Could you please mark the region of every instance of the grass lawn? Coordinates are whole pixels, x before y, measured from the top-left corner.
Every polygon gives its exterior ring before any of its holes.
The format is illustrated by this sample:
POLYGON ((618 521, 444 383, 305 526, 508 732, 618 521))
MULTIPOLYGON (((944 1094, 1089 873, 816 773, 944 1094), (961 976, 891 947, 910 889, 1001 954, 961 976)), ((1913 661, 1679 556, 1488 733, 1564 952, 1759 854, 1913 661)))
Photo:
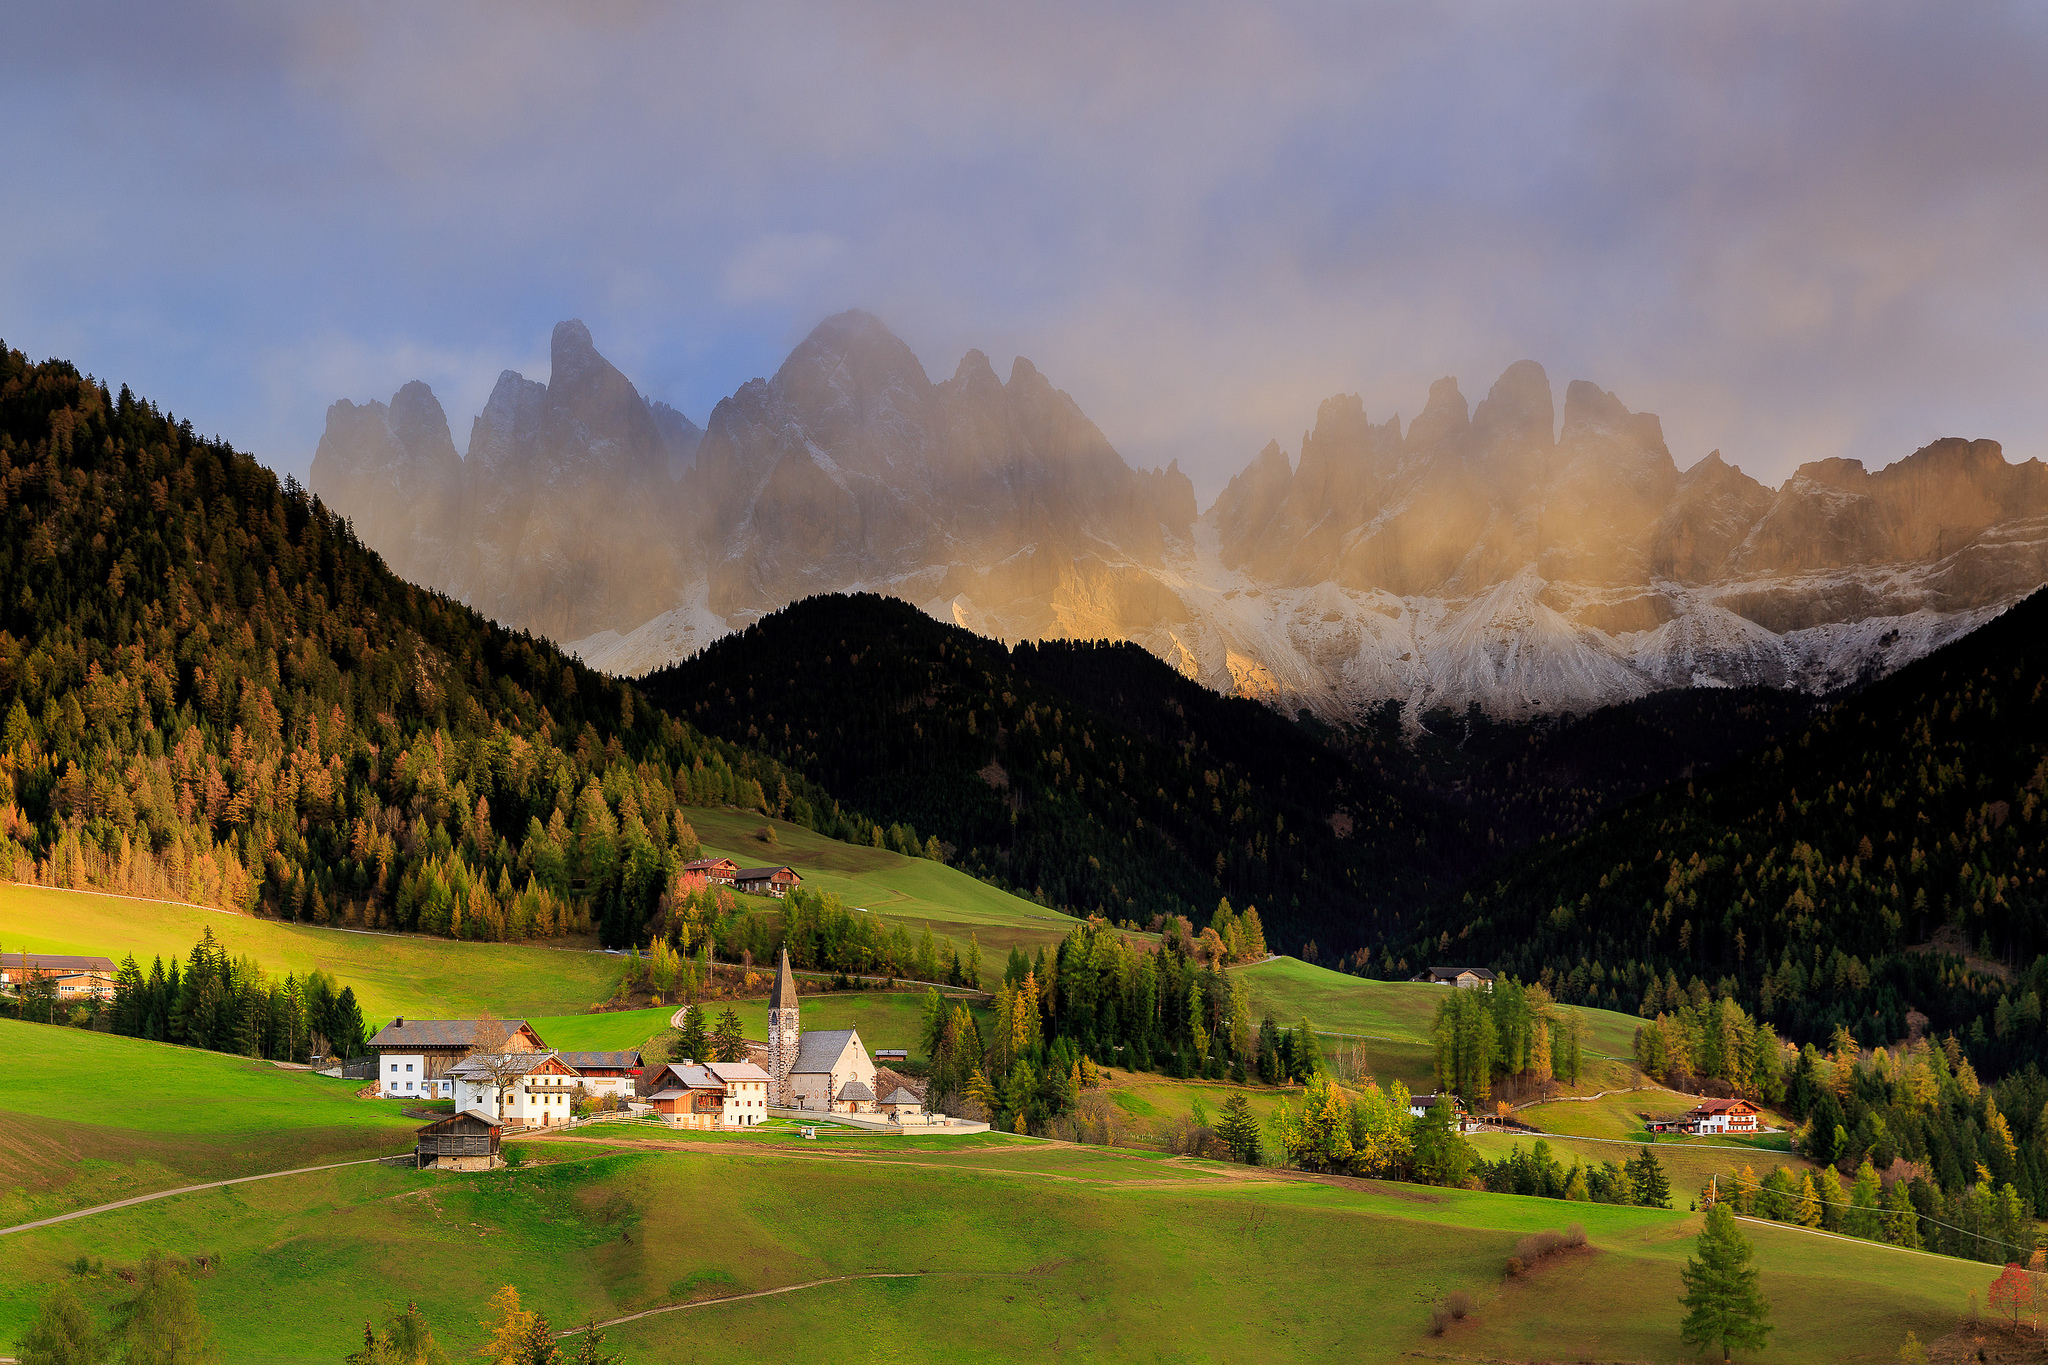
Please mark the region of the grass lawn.
POLYGON ((372 1030, 399 1013, 417 1017, 469 1017, 484 1009, 503 1017, 568 1014, 610 996, 624 968, 623 957, 526 945, 483 944, 435 938, 377 934, 286 923, 182 905, 10 884, 0 886, 0 951, 30 950, 107 956, 117 962, 131 951, 147 973, 152 956, 183 959, 207 927, 235 956, 248 955, 268 972, 304 974, 319 966, 353 989, 372 1030))
POLYGON ((193 1182, 393 1153, 408 1147, 419 1121, 400 1116, 398 1102, 354 1099, 357 1084, 207 1051, 0 1019, 0 1054, 9 1080, 0 1090, 0 1226, 193 1182))
MULTIPOLYGON (((553 1140, 523 1144, 534 1160, 516 1169, 466 1178, 367 1166, 197 1194, 0 1239, 0 1341, 21 1330, 42 1288, 76 1257, 105 1258, 110 1272, 152 1245, 176 1255, 222 1254, 222 1269, 196 1284, 231 1363, 337 1359, 359 1341, 363 1316, 416 1300, 452 1357, 477 1346, 483 1301, 508 1281, 557 1324, 838 1276, 922 1271, 917 1279, 857 1280, 660 1316, 612 1329, 611 1342, 637 1364, 781 1357, 797 1339, 811 1355, 893 1360, 1393 1360, 1412 1350, 1484 1357, 1680 1360, 1678 1274, 1699 1220, 1680 1214, 1355 1182, 1345 1185, 1251 1178, 1243 1170, 1103 1150, 996 1142, 938 1150, 836 1148, 821 1142, 676 1146, 553 1140), (1595 1249, 1507 1285, 1500 1269, 1519 1235, 1578 1221, 1595 1249), (1429 1302, 1453 1288, 1473 1294, 1478 1311, 1440 1342, 1424 1333, 1429 1302), (1346 1311, 1366 1291, 1371 1312, 1346 1311)), ((1780 1329, 1768 1358, 1791 1362, 1891 1359, 1907 1329, 1928 1338, 1949 1327, 1968 1290, 1990 1283, 1993 1268, 1917 1257, 1751 1226, 1780 1329)), ((125 1289, 111 1273, 77 1280, 83 1298, 103 1308, 125 1289)))
MULTIPOLYGON (((806 1030, 856 1028, 871 1051, 876 1048, 905 1048, 920 1057, 923 991, 873 991, 808 994, 801 996, 802 1025, 806 1030)), ((675 1007, 665 1006, 646 1009, 528 1019, 547 1045, 565 1050, 603 1050, 637 1048, 651 1036, 667 1027, 675 1007)), ((724 1009, 731 1007, 741 1020, 749 1039, 766 1040, 768 1003, 765 997, 748 1000, 706 1002, 708 1032, 724 1009)), ((989 1012, 976 1009, 985 1029, 989 1025, 989 1012)))
MULTIPOLYGON (((915 939, 927 923, 938 940, 952 940, 964 955, 972 935, 981 946, 984 969, 997 971, 1012 945, 1030 950, 1055 945, 1081 922, 1005 892, 940 863, 832 840, 797 825, 737 811, 693 807, 684 811, 703 844, 704 856, 729 856, 743 866, 787 863, 804 877, 806 887, 838 895, 844 904, 904 922, 915 939), (763 843, 754 832, 766 825, 775 831, 776 843, 763 843)), ((770 898, 741 897, 742 904, 776 905, 770 898)))
MULTIPOLYGON (((334 1360, 360 1341, 362 1317, 416 1300, 453 1357, 477 1346, 483 1302, 507 1282, 560 1326, 669 1304, 839 1277, 916 1271, 918 1278, 854 1280, 643 1320, 612 1331, 634 1365, 783 1355, 798 1333, 812 1354, 907 1360, 1394 1360, 1404 1352, 1444 1350, 1464 1357, 1678 1360, 1678 1273, 1699 1220, 1682 1214, 1354 1181, 1319 1181, 1126 1149, 1079 1148, 1000 1135, 907 1138, 775 1123, 750 1134, 680 1134, 649 1125, 607 1126, 508 1144, 515 1167, 468 1177, 365 1165, 189 1194, 0 1238, 0 1343, 21 1332, 44 1289, 82 1255, 106 1271, 73 1278, 83 1299, 103 1312, 127 1290, 116 1272, 148 1250, 223 1258, 196 1288, 231 1362, 334 1360), (1581 1222, 1596 1249, 1506 1285, 1501 1266, 1519 1235, 1581 1222), (1478 1311, 1441 1342, 1425 1336, 1427 1305, 1453 1288, 1473 1294, 1478 1311), (1372 1312, 1345 1311, 1366 1292, 1372 1312)), ((74 1031, 0 1022, 0 1046, 13 1082, 0 1102, 0 1155, 10 1185, 42 1180, 34 1207, 15 1194, 15 1218, 211 1177, 387 1152, 410 1132, 391 1104, 353 1099, 353 1086, 235 1058, 74 1031)), ((1773 1361, 1889 1360, 1907 1329, 1935 1337, 1993 1269, 1750 1226, 1780 1326, 1773 1361)), ((1215 1109, 1230 1086, 1120 1077, 1125 1106, 1161 1118, 1199 1094, 1215 1109)), ((1683 1163, 1737 1154, 1659 1143, 1681 1202, 1692 1178, 1683 1163)), ((1629 1149, 1567 1138, 1553 1145, 1624 1155, 1629 1149)), ((1262 1112, 1279 1097, 1255 1090, 1262 1112)))
MULTIPOLYGON (((1798 1175, 1816 1169, 1813 1164, 1788 1152, 1715 1146, 1694 1142, 1681 1143, 1660 1140, 1651 1147, 1671 1181, 1673 1202, 1682 1208, 1694 1199, 1713 1174, 1730 1175, 1748 1165, 1759 1179, 1776 1167, 1785 1166, 1798 1175)), ((1547 1142, 1557 1160, 1568 1169, 1575 1159, 1590 1166, 1610 1161, 1620 1166, 1636 1155, 1640 1144, 1612 1140, 1488 1132, 1470 1135, 1467 1140, 1488 1160, 1498 1160, 1518 1144, 1527 1152, 1538 1139, 1547 1142)))
MULTIPOLYGON (((1318 1031, 1365 1035, 1427 1043, 1437 1007, 1449 988, 1422 983, 1375 981, 1325 969, 1286 956, 1262 963, 1232 969, 1243 976, 1250 990, 1255 1013, 1271 1012, 1279 1023, 1291 1027, 1305 1016, 1318 1031)), ((1606 1057, 1629 1058, 1635 1030, 1641 1021, 1632 1016, 1604 1010, 1578 1008, 1587 1028, 1585 1050, 1606 1057)))

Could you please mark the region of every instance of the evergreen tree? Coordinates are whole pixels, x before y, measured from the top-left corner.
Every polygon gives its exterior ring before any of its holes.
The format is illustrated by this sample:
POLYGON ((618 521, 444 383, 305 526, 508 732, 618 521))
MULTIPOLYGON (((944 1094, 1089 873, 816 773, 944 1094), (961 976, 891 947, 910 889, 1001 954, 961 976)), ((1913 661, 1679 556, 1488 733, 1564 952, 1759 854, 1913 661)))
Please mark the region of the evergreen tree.
POLYGON ((1686 1344, 1703 1350, 1719 1344, 1727 1361, 1734 1349, 1761 1350, 1772 1331, 1767 1304, 1760 1291, 1759 1273, 1752 1263, 1753 1251, 1737 1226, 1732 1211, 1724 1201, 1710 1209, 1694 1255, 1680 1273, 1687 1290, 1681 1300, 1688 1312, 1681 1325, 1681 1338, 1686 1344))
POLYGON ((1248 1099, 1242 1092, 1234 1092, 1226 1099, 1220 1120, 1216 1128, 1217 1135, 1230 1149, 1233 1159, 1245 1164, 1258 1165, 1260 1160, 1260 1130, 1256 1118, 1252 1115, 1248 1099))
POLYGON ((742 1062, 747 1054, 743 1026, 735 1011, 728 1005, 719 1018, 712 1040, 717 1060, 723 1062, 742 1062))
POLYGON ((678 1057, 696 1063, 711 1060, 710 1047, 704 1022, 705 1011, 702 1007, 693 1005, 686 1008, 684 1022, 675 1046, 675 1052, 678 1057))
POLYGON ((1436 1103, 1416 1126, 1414 1134, 1414 1161, 1417 1174, 1425 1183, 1455 1187, 1462 1186, 1474 1165, 1474 1151, 1459 1132, 1458 1114, 1451 1097, 1447 1093, 1438 1095, 1436 1103))
POLYGON ((1641 1146, 1638 1155, 1627 1164, 1631 1181, 1633 1202, 1644 1207, 1669 1208, 1670 1186, 1667 1175, 1649 1146, 1641 1146))

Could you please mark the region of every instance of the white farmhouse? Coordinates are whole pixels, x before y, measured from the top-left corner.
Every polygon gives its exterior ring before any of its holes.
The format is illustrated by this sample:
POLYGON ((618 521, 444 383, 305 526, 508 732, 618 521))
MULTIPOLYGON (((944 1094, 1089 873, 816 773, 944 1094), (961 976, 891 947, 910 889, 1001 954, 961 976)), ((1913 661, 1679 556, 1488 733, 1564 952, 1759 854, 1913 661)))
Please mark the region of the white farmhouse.
POLYGON ((573 1116, 574 1093, 583 1080, 557 1053, 524 1051, 471 1056, 450 1068, 446 1074, 453 1088, 457 1112, 476 1111, 493 1117, 506 1128, 555 1126, 568 1123, 573 1116))
POLYGON ((377 1056, 377 1091, 382 1098, 421 1099, 453 1098, 455 1087, 446 1074, 476 1046, 481 1036, 506 1052, 545 1051, 545 1047, 536 1032, 522 1020, 409 1020, 400 1015, 374 1035, 368 1046, 377 1056))

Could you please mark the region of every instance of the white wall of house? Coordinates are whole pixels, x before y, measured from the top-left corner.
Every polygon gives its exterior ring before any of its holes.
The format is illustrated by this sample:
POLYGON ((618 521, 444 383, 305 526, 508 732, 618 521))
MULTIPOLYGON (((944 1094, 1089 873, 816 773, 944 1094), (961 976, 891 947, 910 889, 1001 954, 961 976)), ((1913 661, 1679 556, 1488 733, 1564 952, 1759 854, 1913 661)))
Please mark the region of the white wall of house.
POLYGON ((423 1054, 386 1053, 380 1056, 378 1076, 380 1096, 387 1098, 410 1099, 444 1099, 453 1096, 453 1089, 446 1077, 428 1080, 426 1073, 426 1060, 423 1054))
POLYGON ((767 1117, 768 1087, 767 1081, 733 1081, 726 1084, 726 1094, 721 1119, 727 1127, 745 1126, 760 1123, 767 1117))

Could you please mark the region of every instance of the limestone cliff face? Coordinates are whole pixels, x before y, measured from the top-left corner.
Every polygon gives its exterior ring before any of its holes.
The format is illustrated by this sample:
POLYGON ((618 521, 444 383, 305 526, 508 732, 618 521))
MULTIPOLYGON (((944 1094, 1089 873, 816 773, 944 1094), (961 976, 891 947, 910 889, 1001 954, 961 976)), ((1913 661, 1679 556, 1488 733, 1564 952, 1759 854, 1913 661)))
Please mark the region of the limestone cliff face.
POLYGON ((567 641, 598 666, 635 674, 677 658, 787 602, 829 590, 884 590, 989 635, 1133 638, 1201 681, 1340 720, 1391 697, 1415 709, 1478 704, 1498 713, 1590 708, 1669 686, 1761 683, 1823 689, 1888 670, 1960 633, 2048 580, 2048 468, 2007 464, 1995 442, 1944 440, 1873 474, 1851 460, 1810 463, 1773 491, 1713 453, 1681 471, 1656 419, 1585 380, 1566 385, 1561 421, 1548 375, 1532 360, 1511 365, 1474 409, 1451 377, 1436 382, 1414 421, 1371 420, 1356 395, 1324 401, 1294 460, 1270 442, 1201 515, 1179 470, 1132 470, 1068 396, 1021 358, 1004 380, 977 350, 939 383, 878 319, 856 311, 826 319, 769 378, 753 380, 718 404, 701 430, 675 409, 645 400, 574 321, 555 329, 547 384, 505 372, 458 459, 438 402, 417 382, 384 403, 333 405, 312 481, 399 570, 504 620, 567 641))

